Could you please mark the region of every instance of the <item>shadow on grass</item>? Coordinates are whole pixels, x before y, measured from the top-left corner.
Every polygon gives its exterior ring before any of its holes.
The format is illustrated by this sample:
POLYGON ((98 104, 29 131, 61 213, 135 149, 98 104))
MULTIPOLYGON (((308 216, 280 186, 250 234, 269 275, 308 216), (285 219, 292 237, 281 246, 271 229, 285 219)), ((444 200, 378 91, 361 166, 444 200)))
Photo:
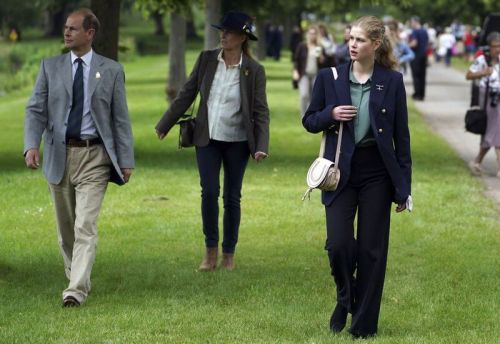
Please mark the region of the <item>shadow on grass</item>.
MULTIPOLYGON (((217 269, 214 273, 201 273, 196 271, 198 261, 194 261, 192 252, 173 251, 162 256, 154 256, 142 254, 114 257, 104 254, 98 255, 92 274, 93 290, 89 298, 94 305, 109 302, 109 298, 118 298, 122 305, 151 302, 150 298, 165 299, 175 298, 180 300, 229 298, 234 295, 246 300, 245 294, 256 294, 255 286, 259 284, 259 289, 268 288, 276 294, 281 294, 282 286, 296 283, 299 285, 310 284, 312 289, 316 279, 304 278, 314 273, 283 260, 275 261, 261 258, 272 254, 258 251, 259 261, 253 261, 247 257, 241 259, 242 263, 231 273, 217 269)), ((64 274, 62 261, 52 259, 48 261, 30 261, 26 259, 16 264, 0 263, 0 283, 6 287, 2 293, 6 296, 11 293, 40 299, 48 295, 60 295, 67 282, 64 274)), ((314 271, 319 279, 325 276, 314 271)))

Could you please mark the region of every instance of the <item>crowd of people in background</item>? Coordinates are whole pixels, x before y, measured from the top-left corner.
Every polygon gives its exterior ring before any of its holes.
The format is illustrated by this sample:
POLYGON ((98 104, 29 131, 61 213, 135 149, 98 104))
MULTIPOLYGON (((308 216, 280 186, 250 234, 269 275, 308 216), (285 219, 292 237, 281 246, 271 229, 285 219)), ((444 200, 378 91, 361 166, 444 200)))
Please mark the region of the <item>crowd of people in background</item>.
MULTIPOLYGON (((422 29, 426 31, 428 38, 428 44, 426 48, 426 53, 430 62, 435 61, 439 62, 443 61, 448 67, 452 57, 462 57, 467 62, 472 62, 479 47, 480 27, 465 24, 455 21, 447 26, 434 26, 432 22, 425 22, 421 23, 422 29)), ((319 31, 319 40, 325 51, 328 56, 333 57, 331 61, 337 64, 341 64, 348 59, 347 43, 350 29, 349 24, 344 27, 343 39, 338 39, 341 35, 339 25, 334 25, 328 26, 323 23, 309 23, 302 28, 296 24, 291 31, 289 49, 294 57, 298 43, 304 39, 305 34, 310 26, 316 26, 319 31), (329 27, 335 27, 336 31, 332 33, 329 27)), ((420 22, 420 19, 413 17, 406 23, 387 17, 385 20, 386 28, 390 30, 394 45, 398 41, 398 54, 406 53, 400 63, 403 65, 410 61, 408 53, 400 43, 409 45, 413 30, 412 21, 416 20, 420 22)), ((279 38, 279 48, 282 49, 283 31, 283 26, 268 25, 266 32, 266 37, 272 37, 267 41, 268 52, 272 51, 271 45, 275 42, 277 35, 279 38), (280 34, 274 34, 277 30, 280 34)), ((267 56, 274 56, 271 52, 267 56)))
MULTIPOLYGON (((394 54, 398 61, 398 70, 405 75, 411 70, 415 91, 413 99, 419 101, 425 99, 426 69, 432 63, 442 63, 446 66, 450 66, 453 57, 461 57, 467 62, 472 62, 480 53, 478 44, 480 28, 454 21, 447 26, 435 26, 430 22, 422 22, 416 15, 405 23, 390 17, 386 17, 384 22, 394 50, 394 54)), ((288 47, 290 51, 293 64, 292 85, 299 90, 300 106, 302 117, 309 104, 310 98, 316 75, 321 68, 342 65, 350 60, 348 43, 350 34, 350 26, 341 24, 309 23, 303 22, 299 25, 294 25, 290 34, 288 47)), ((276 60, 280 59, 284 41, 283 25, 268 24, 266 28, 266 55, 276 60)))

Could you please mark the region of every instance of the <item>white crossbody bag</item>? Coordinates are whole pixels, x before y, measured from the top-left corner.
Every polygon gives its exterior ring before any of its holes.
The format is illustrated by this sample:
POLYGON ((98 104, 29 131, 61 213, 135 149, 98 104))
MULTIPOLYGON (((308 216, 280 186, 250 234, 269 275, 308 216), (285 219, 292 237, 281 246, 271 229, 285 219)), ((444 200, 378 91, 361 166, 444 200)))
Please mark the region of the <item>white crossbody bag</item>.
MULTIPOLYGON (((306 179, 308 188, 302 198, 303 202, 307 196, 310 198, 310 193, 315 189, 319 189, 323 191, 334 191, 338 186, 340 179, 340 171, 338 167, 343 130, 343 122, 340 122, 340 126, 339 130, 338 139, 335 157, 335 161, 333 162, 323 157, 324 153, 327 134, 327 130, 323 131, 319 155, 311 165, 308 171, 306 179)), ((334 79, 335 81, 337 79, 338 75, 336 68, 331 67, 334 79)))

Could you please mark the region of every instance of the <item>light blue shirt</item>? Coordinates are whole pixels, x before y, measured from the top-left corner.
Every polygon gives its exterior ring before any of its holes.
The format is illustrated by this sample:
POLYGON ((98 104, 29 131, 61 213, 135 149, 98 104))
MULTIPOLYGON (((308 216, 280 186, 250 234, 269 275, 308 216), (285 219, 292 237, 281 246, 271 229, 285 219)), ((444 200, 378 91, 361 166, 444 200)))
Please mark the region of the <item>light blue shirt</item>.
MULTIPOLYGON (((90 98, 88 95, 88 89, 90 69, 93 53, 92 49, 87 53, 80 57, 83 61, 82 65, 83 69, 84 93, 84 101, 82 122, 81 129, 81 138, 86 139, 97 138, 98 136, 97 130, 94 122, 91 115, 90 110, 90 98)), ((72 77, 74 81, 74 77, 79 64, 74 62, 78 57, 71 51, 72 73, 72 77)), ((69 117, 69 110, 67 115, 69 117)))

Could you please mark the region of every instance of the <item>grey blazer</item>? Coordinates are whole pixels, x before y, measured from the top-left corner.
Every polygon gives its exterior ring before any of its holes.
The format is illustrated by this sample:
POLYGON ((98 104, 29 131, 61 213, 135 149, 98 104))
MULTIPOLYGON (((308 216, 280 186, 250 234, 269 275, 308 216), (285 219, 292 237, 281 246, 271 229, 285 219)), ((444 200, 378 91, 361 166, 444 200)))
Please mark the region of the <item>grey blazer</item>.
MULTIPOLYGON (((209 142, 208 115, 207 103, 218 62, 217 57, 221 50, 219 49, 201 52, 187 81, 180 91, 178 95, 156 126, 156 130, 162 133, 168 133, 178 120, 189 108, 200 91, 201 99, 197 113, 194 135, 194 145, 201 147, 206 146, 209 142)), ((249 148, 252 155, 259 151, 268 154, 269 146, 269 112, 266 94, 266 78, 263 66, 247 56, 243 54, 240 76, 241 109, 247 134, 249 148)))
MULTIPOLYGON (((33 91, 26 108, 24 135, 24 153, 33 148, 39 148, 43 134, 43 171, 49 183, 58 184, 62 179, 65 170, 66 154, 66 145, 65 140, 67 120, 72 102, 72 70, 70 53, 42 60, 40 70, 33 91)), ((121 65, 94 52, 91 62, 87 92, 91 98, 90 111, 99 135, 112 162, 110 180, 120 185, 125 183, 120 168, 134 168, 134 158, 132 133, 126 100, 124 73, 121 65)))

